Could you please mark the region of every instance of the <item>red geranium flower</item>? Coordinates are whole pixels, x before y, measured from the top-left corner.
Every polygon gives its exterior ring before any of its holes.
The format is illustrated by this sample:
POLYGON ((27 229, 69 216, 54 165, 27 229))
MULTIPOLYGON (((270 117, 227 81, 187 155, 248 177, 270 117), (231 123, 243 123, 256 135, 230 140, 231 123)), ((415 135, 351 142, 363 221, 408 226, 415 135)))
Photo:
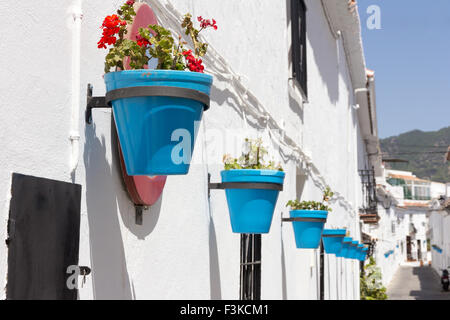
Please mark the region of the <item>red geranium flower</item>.
POLYGON ((192 50, 186 50, 188 51, 183 51, 182 54, 184 55, 187 62, 187 67, 188 67, 190 71, 195 72, 203 73, 204 69, 204 67, 202 64, 202 59, 196 59, 192 54, 192 50))
POLYGON ((116 36, 119 32, 120 30, 120 26, 124 26, 126 25, 126 21, 120 20, 118 16, 114 14, 115 15, 107 16, 104 20, 102 26, 99 28, 103 29, 102 37, 98 43, 98 48, 105 48, 106 50, 106 44, 110 45, 114 45, 115 44, 117 40, 116 36))
POLYGON ((144 38, 139 35, 138 35, 136 39, 137 44, 141 47, 148 46, 152 45, 151 44, 150 41, 144 38))
POLYGON ((200 27, 203 29, 205 29, 209 27, 213 27, 216 31, 218 28, 216 24, 216 22, 213 18, 212 21, 208 19, 204 19, 200 16, 196 18, 200 23, 200 27))

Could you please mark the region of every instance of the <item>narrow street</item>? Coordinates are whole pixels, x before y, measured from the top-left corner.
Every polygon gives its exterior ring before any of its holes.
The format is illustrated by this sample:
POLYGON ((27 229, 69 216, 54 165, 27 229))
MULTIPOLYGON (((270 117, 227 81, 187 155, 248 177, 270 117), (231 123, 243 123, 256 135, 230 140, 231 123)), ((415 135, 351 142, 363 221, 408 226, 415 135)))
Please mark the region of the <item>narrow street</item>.
POLYGON ((405 266, 400 266, 387 288, 387 293, 390 300, 450 300, 450 292, 444 292, 440 283, 440 278, 434 270, 429 266, 423 266, 423 267, 411 265, 403 265, 405 266))

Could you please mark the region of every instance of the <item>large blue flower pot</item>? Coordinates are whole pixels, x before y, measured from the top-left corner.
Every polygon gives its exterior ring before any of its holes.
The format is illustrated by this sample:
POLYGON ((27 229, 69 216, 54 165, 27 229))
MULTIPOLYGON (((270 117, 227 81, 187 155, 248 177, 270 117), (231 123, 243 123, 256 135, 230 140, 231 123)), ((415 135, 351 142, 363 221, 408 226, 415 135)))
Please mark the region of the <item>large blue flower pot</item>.
POLYGON ((322 239, 324 247, 325 252, 328 254, 335 254, 339 253, 342 248, 343 239, 344 239, 346 233, 346 229, 324 229, 322 235, 322 239))
MULTIPOLYGON (((201 102, 187 98, 156 96, 122 98, 112 101, 112 106, 114 118, 126 168, 128 175, 183 175, 188 173, 198 129, 198 123, 202 118, 204 106, 201 102)), ((149 70, 129 70, 107 73, 104 77, 107 91, 123 88, 145 86, 163 86, 193 89, 209 95, 213 78, 209 75, 195 72, 164 70, 149 70)))
MULTIPOLYGON (((233 233, 239 233, 260 234, 269 232, 275 208, 279 193, 279 190, 265 189, 229 189, 225 189, 230 216, 231 225, 233 233)), ((222 183, 230 182, 265 183, 270 183, 283 185, 285 173, 281 171, 269 170, 238 169, 234 170, 227 170, 221 171, 222 183)))
POLYGON ((301 221, 292 221, 295 236, 296 246, 297 248, 308 249, 316 249, 319 247, 325 222, 327 217, 328 213, 327 211, 311 210, 294 210, 290 211, 290 218, 297 218, 301 221), (317 219, 323 221, 313 221, 317 219))
POLYGON ((340 249, 339 253, 336 253, 336 256, 339 257, 346 258, 347 256, 348 251, 349 251, 352 239, 351 237, 344 237, 341 250, 340 249))

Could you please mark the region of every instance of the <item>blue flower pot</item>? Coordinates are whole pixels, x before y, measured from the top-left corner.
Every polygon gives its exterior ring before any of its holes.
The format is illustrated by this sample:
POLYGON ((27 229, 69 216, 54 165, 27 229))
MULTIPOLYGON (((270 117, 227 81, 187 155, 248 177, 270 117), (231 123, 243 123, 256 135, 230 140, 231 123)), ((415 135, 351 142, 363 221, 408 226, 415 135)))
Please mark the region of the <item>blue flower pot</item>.
POLYGON ((362 249, 358 247, 357 250, 357 255, 356 259, 360 261, 364 261, 362 259, 362 249))
POLYGON ((342 245, 342 249, 335 255, 338 257, 346 258, 347 256, 348 251, 349 251, 352 239, 351 237, 344 237, 342 245))
POLYGON ((364 247, 364 245, 360 244, 358 244, 357 249, 357 254, 356 258, 360 261, 365 261, 361 259, 363 259, 363 251, 362 251, 364 247))
MULTIPOLYGON (((154 96, 123 98, 112 101, 112 107, 119 140, 122 149, 127 175, 183 175, 188 173, 198 129, 198 123, 202 118, 204 106, 201 102, 187 98, 154 96)), ((146 70, 129 70, 107 73, 104 77, 107 91, 123 88, 145 86, 163 86, 193 89, 209 95, 213 79, 210 75, 195 72, 164 70, 146 70)))
POLYGON ((311 210, 294 210, 290 211, 290 218, 297 218, 301 221, 292 221, 295 236, 296 246, 297 248, 308 249, 316 249, 319 247, 323 229, 325 224, 328 213, 327 211, 311 210), (321 221, 313 221, 316 219, 321 221))
MULTIPOLYGON (((230 215, 231 226, 234 233, 248 233, 252 234, 269 233, 274 211, 280 190, 254 189, 225 189, 226 196, 230 215)), ((238 170, 227 170, 221 171, 222 183, 228 182, 271 183, 283 185, 285 173, 280 171, 270 170, 236 169, 238 170)))
POLYGON ((359 244, 359 242, 355 240, 354 239, 351 243, 351 246, 348 252, 348 258, 351 259, 357 259, 357 253, 358 255, 357 247, 359 244))
POLYGON ((325 252, 328 254, 335 254, 339 253, 342 248, 343 239, 344 239, 346 233, 346 229, 324 229, 322 235, 322 239, 324 247, 325 252))
POLYGON ((367 257, 368 249, 369 248, 365 247, 362 249, 362 255, 361 257, 362 261, 365 261, 367 257))

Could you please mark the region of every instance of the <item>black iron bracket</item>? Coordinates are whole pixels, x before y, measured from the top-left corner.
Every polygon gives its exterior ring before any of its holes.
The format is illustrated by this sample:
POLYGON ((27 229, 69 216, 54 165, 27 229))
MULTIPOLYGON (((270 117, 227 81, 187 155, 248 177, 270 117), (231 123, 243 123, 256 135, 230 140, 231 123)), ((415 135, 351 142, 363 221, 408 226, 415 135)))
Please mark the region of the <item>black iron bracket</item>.
POLYGON ((93 87, 90 83, 87 86, 87 102, 85 114, 85 121, 88 125, 92 123, 92 109, 95 108, 111 108, 111 106, 106 103, 106 101, 105 97, 93 97, 93 87))
POLYGON ((282 184, 272 183, 263 183, 257 182, 259 183, 251 182, 234 182, 216 183, 212 183, 210 182, 211 176, 208 172, 208 197, 210 197, 210 190, 214 189, 218 190, 231 189, 253 189, 276 190, 281 191, 283 190, 283 186, 282 184))
POLYGON ((143 210, 146 208, 142 205, 136 205, 135 203, 135 224, 138 225, 143 225, 143 210))
POLYGON ((111 108, 112 104, 112 101, 124 98, 143 97, 157 96, 162 97, 170 97, 191 99, 199 102, 204 105, 204 111, 208 110, 210 106, 210 99, 209 95, 197 90, 187 88, 164 86, 147 86, 129 87, 108 91, 104 97, 93 97, 92 94, 93 88, 91 84, 88 84, 87 95, 87 103, 85 117, 86 123, 91 124, 92 120, 92 108, 111 108))
POLYGON ((307 218, 297 217, 295 218, 282 218, 282 221, 285 222, 294 222, 298 221, 307 222, 324 222, 327 220, 324 218, 307 218))
POLYGON ((91 269, 89 267, 85 266, 79 266, 80 274, 80 275, 85 276, 90 274, 91 273, 91 269))
POLYGON ((322 237, 344 237, 344 235, 332 234, 326 234, 328 235, 323 234, 322 237))

